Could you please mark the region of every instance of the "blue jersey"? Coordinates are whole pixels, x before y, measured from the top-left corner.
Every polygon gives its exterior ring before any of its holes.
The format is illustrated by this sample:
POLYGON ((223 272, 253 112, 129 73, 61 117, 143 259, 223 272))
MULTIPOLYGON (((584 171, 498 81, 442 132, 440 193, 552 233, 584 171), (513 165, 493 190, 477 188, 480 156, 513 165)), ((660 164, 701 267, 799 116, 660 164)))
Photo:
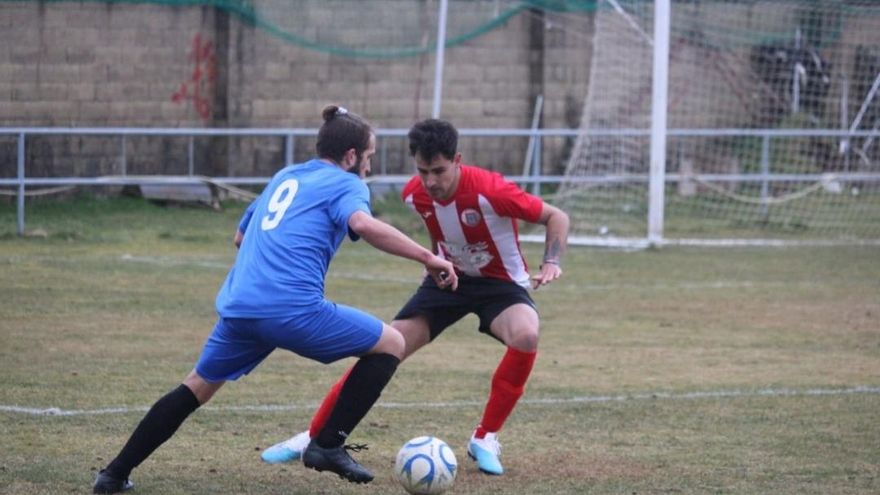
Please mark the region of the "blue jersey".
MULTIPOLYGON (((348 231, 348 220, 355 211, 363 211, 370 215, 370 195, 368 187, 359 177, 322 160, 314 159, 305 163, 287 166, 276 174, 261 194, 246 210, 238 227, 244 235, 235 263, 216 297, 216 307, 220 316, 226 318, 272 318, 315 311, 324 300, 324 281, 330 262, 348 231)), ((352 233, 353 241, 358 238, 352 233)))

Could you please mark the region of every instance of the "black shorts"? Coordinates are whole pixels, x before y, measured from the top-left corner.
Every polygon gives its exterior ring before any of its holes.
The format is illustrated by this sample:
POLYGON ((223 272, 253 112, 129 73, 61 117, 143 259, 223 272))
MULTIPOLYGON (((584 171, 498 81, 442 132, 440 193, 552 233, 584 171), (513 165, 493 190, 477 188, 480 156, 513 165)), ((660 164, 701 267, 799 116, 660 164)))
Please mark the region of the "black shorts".
POLYGON ((427 276, 416 292, 397 314, 395 320, 409 319, 421 315, 428 320, 431 341, 447 328, 468 314, 473 313, 479 317, 479 331, 491 335, 490 326, 493 320, 508 307, 521 303, 526 304, 537 310, 536 305, 525 288, 513 282, 481 277, 460 275, 457 291, 437 287, 431 276, 427 276))

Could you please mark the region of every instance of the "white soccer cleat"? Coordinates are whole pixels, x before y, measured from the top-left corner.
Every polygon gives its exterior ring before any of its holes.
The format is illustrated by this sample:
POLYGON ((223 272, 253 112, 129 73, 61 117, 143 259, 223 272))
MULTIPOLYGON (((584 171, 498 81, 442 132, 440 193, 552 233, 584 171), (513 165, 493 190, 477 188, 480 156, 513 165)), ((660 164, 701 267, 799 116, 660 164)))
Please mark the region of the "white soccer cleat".
POLYGON ((496 433, 486 433, 485 437, 481 439, 472 436, 468 445, 468 455, 477 462, 478 467, 483 473, 494 475, 499 475, 503 474, 503 468, 500 462, 501 445, 497 440, 496 433))
POLYGON ((286 463, 299 460, 302 456, 303 452, 309 444, 311 440, 309 435, 309 431, 304 431, 287 440, 274 445, 264 450, 261 454, 262 460, 268 463, 286 463))

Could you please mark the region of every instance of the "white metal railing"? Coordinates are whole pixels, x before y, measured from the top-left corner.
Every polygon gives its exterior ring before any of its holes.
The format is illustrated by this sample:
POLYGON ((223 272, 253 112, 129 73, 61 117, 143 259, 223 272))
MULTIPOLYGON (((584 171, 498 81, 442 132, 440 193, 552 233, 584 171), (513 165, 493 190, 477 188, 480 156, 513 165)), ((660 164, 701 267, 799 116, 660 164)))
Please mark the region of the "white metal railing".
MULTIPOLYGON (((293 162, 296 137, 316 137, 318 129, 304 128, 287 128, 210 129, 202 128, 80 128, 48 127, 0 127, 0 136, 14 136, 16 140, 16 177, 0 177, 0 186, 15 186, 17 201, 17 234, 22 235, 25 229, 25 188, 29 186, 184 184, 205 183, 205 178, 195 175, 194 137, 203 136, 228 136, 285 137, 284 164, 293 162), (120 136, 120 151, 121 175, 93 177, 27 177, 25 148, 28 137, 40 135, 120 136), (128 175, 126 169, 126 138, 130 136, 165 136, 188 137, 187 175, 171 176, 128 175)), ((767 191, 767 183, 785 181, 823 181, 825 174, 770 174, 771 140, 777 138, 831 137, 846 140, 859 137, 880 138, 880 130, 786 129, 730 129, 667 129, 668 137, 754 137, 762 139, 760 173, 744 174, 690 174, 664 173, 664 183, 676 183, 683 180, 710 182, 740 181, 762 183, 762 191, 767 191)), ((569 182, 598 184, 630 182, 650 183, 651 174, 608 174, 577 177, 542 175, 543 162, 541 140, 546 137, 650 137, 649 129, 569 129, 465 128, 458 131, 461 137, 522 137, 530 139, 530 155, 525 161, 533 165, 524 169, 525 175, 508 177, 522 184, 530 184, 535 192, 539 190, 540 184, 569 182)), ((226 185, 257 185, 267 183, 270 177, 256 176, 252 177, 211 177, 210 182, 226 185)), ((388 175, 383 156, 378 173, 369 179, 371 183, 398 184, 408 181, 408 176, 388 175)), ((880 172, 839 172, 834 174, 837 180, 880 182, 880 172)), ((407 135, 408 129, 380 129, 376 130, 377 138, 401 138, 407 135)))

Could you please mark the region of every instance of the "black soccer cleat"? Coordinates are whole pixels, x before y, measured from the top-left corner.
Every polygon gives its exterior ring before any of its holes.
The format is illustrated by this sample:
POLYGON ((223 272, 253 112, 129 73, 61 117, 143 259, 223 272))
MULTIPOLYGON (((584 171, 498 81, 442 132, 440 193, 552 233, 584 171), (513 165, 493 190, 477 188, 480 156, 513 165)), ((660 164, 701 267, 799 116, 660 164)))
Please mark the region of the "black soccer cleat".
POLYGON ((93 494, 111 494, 124 492, 130 490, 134 487, 134 483, 129 479, 122 479, 115 477, 105 469, 102 469, 97 476, 93 488, 93 494))
MULTIPOLYGON (((322 448, 313 440, 302 454, 303 463, 307 467, 321 472, 326 470, 337 474, 342 478, 354 483, 369 483, 375 478, 371 471, 354 460, 345 450, 352 448, 345 446, 341 446, 333 448, 322 448)), ((361 450, 357 448, 351 450, 361 450)))

